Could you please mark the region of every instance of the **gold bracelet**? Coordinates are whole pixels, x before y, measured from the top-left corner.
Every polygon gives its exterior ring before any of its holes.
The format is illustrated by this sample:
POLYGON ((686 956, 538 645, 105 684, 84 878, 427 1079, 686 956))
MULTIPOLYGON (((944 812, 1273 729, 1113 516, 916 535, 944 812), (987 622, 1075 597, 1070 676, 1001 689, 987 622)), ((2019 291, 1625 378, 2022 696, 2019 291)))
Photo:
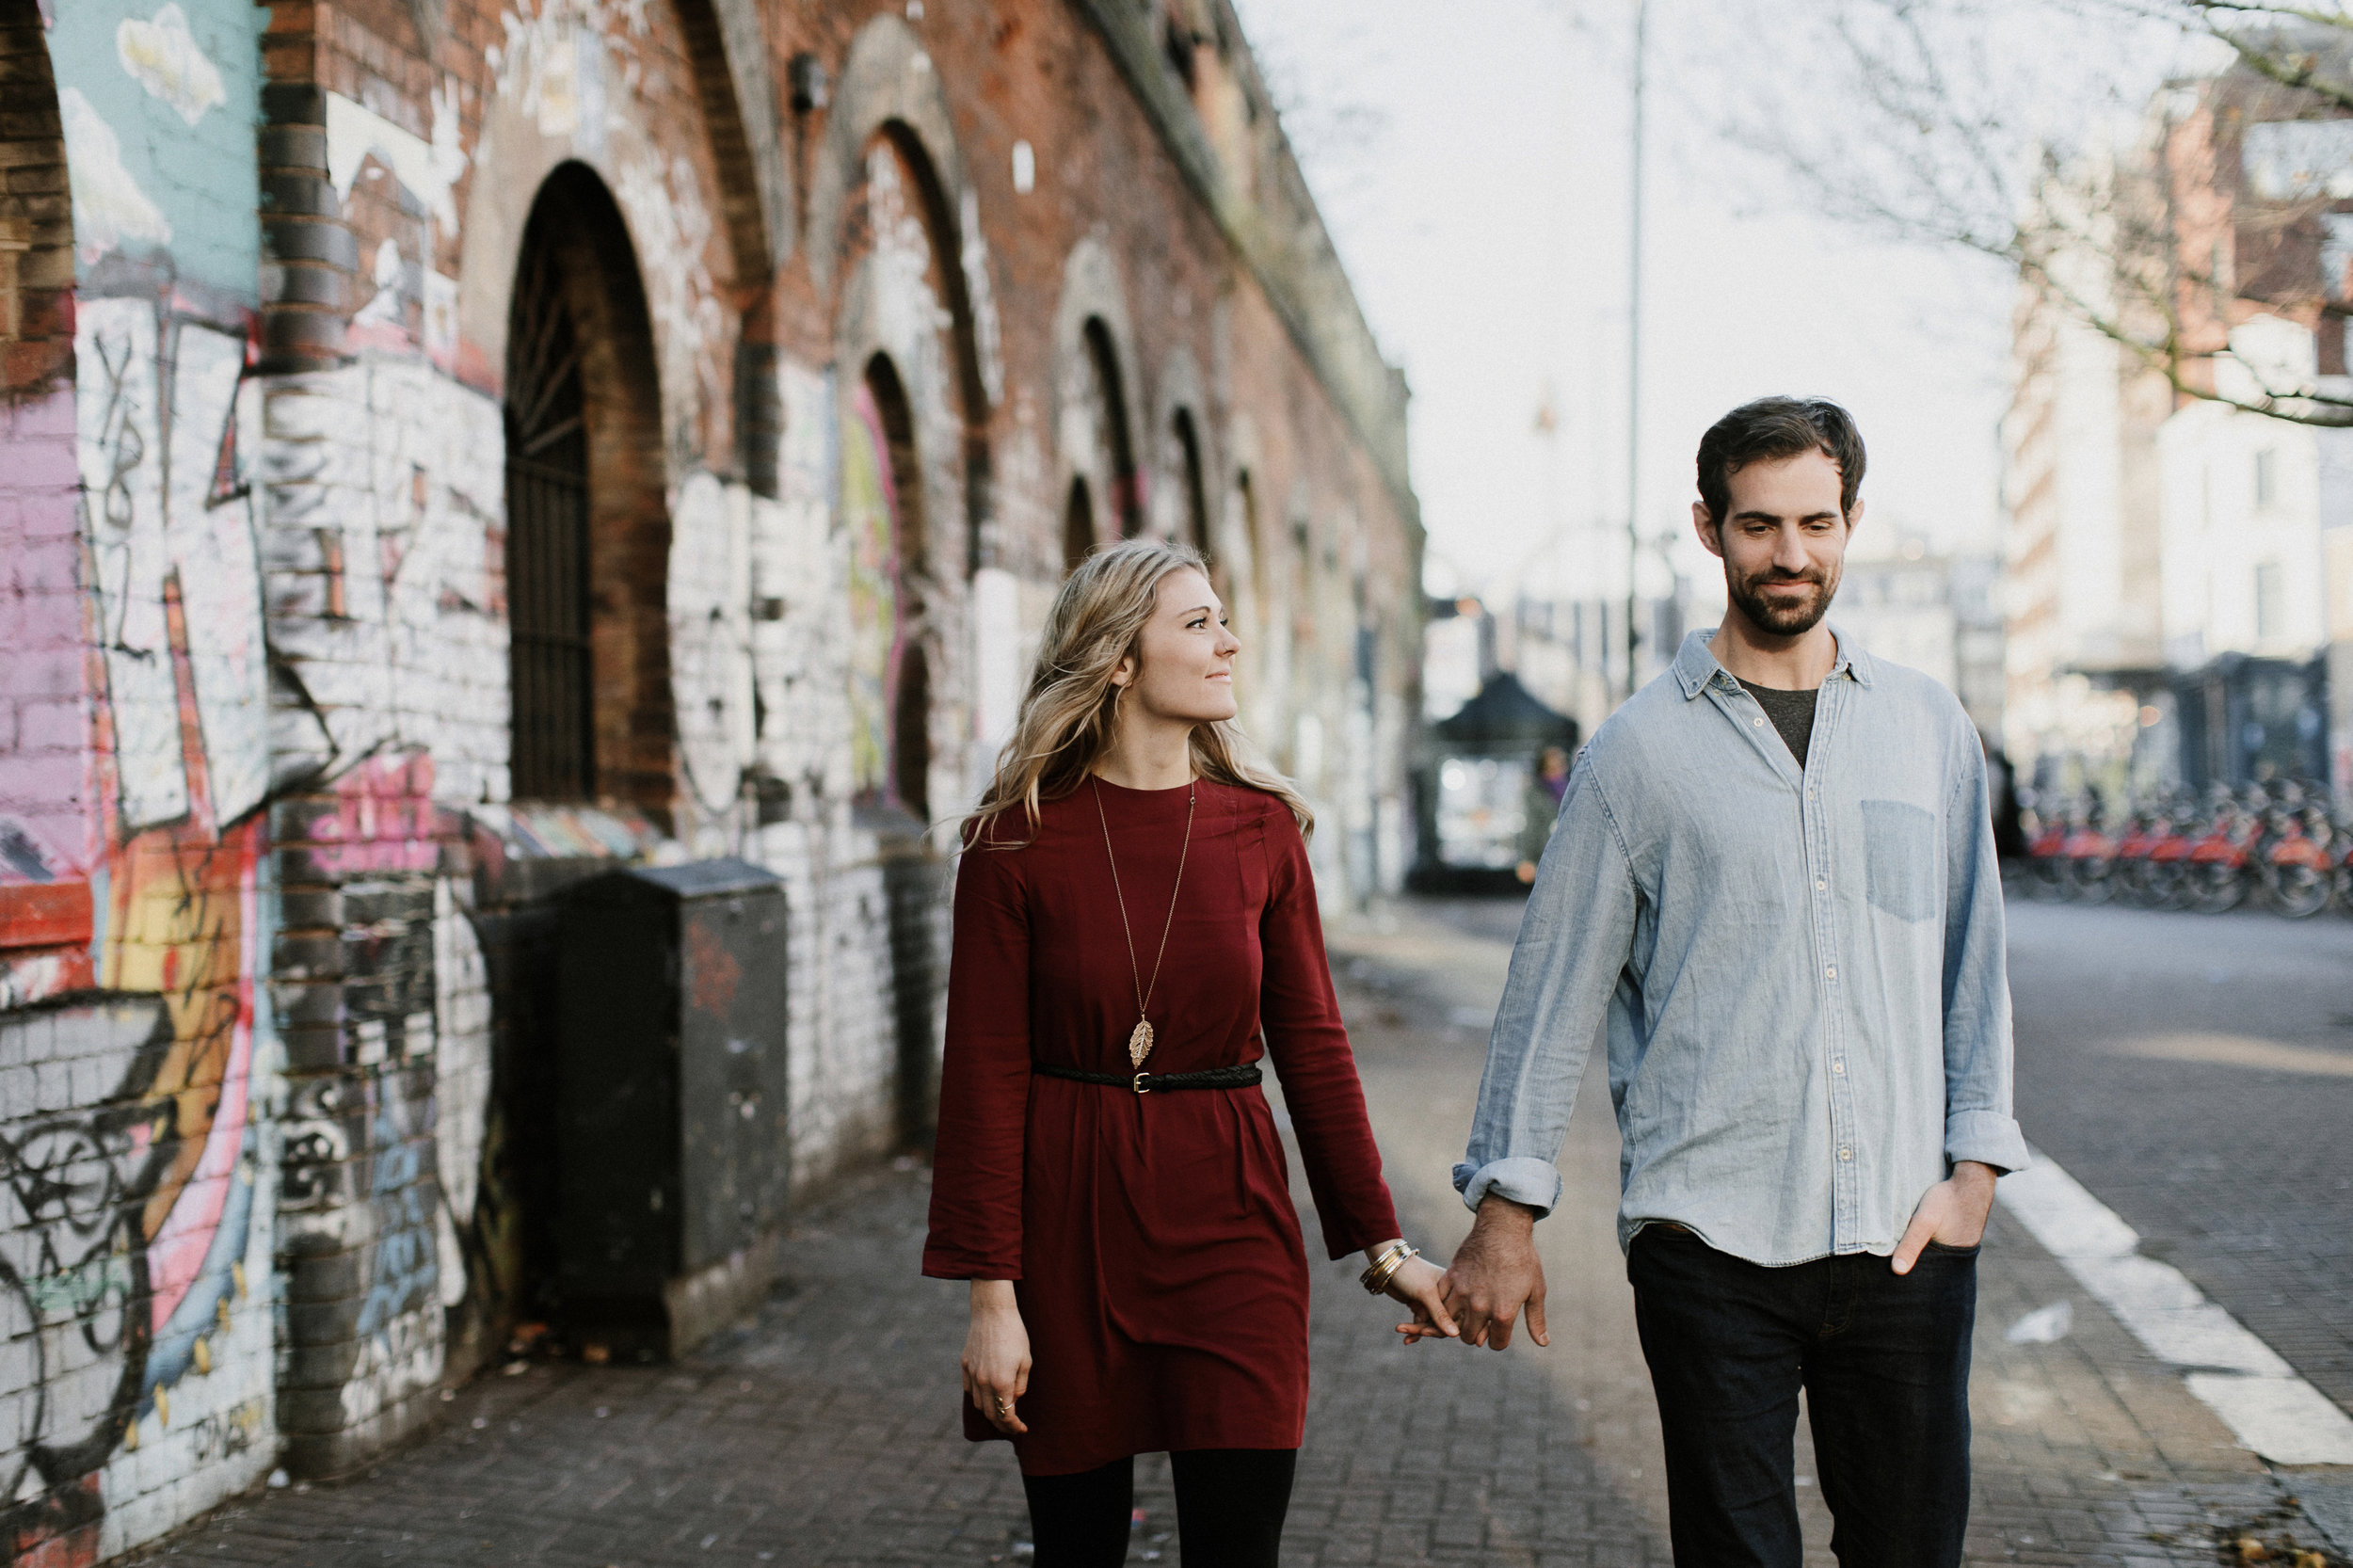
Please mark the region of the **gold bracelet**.
POLYGON ((1401 1240, 1386 1250, 1369 1266, 1360 1276, 1360 1283, 1369 1295, 1381 1296, 1407 1260, 1419 1255, 1419 1251, 1401 1240))
POLYGON ((1397 1266, 1402 1266, 1399 1255, 1407 1250, 1407 1244, 1400 1240, 1383 1251, 1360 1274, 1360 1285, 1370 1294, 1379 1294, 1388 1276, 1397 1266))

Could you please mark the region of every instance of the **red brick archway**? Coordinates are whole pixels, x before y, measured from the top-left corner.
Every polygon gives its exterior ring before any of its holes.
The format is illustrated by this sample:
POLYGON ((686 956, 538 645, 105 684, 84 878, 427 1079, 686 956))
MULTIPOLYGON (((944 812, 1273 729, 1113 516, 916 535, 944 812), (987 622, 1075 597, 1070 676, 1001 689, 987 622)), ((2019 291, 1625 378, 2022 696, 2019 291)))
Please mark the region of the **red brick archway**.
POLYGON ((514 792, 519 798, 600 799, 638 808, 667 827, 678 785, 665 590, 671 530, 665 504, 660 401, 652 332, 634 250, 611 192, 587 166, 567 162, 550 174, 535 201, 523 238, 510 315, 507 373, 507 580, 514 710, 514 792))

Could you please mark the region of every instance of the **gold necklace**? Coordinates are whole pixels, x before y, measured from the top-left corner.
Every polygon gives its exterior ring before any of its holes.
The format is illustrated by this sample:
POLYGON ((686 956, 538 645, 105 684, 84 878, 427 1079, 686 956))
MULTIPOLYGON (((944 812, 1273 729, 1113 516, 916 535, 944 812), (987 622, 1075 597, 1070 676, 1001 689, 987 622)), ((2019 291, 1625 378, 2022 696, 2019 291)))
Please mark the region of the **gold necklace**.
POLYGON ((1182 878, 1197 799, 1197 781, 1188 786, 1188 816, 1168 915, 1149 987, 1144 984, 1136 958, 1131 931, 1098 784, 1092 775, 1090 780, 1103 830, 1107 852, 1130 958, 1131 975, 1136 993, 1139 1019, 1128 1042, 1131 1066, 1140 1069, 1155 1045, 1155 1031, 1145 1015, 1161 968, 1182 878))

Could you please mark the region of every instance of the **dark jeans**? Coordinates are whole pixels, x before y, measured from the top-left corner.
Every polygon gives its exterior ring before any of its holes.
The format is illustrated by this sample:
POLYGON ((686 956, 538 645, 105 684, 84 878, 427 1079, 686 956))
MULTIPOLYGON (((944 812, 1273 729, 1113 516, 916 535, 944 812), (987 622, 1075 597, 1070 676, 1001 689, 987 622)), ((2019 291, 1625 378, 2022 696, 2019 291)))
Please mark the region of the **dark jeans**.
POLYGON ((1775 1269, 1715 1252, 1689 1231, 1651 1224, 1637 1235, 1628 1258, 1641 1343, 1652 1373, 1664 1432, 1673 1553, 1678 1568, 1798 1568, 1802 1556, 1793 1477, 1793 1442, 1801 1386, 1804 1390, 1823 1494, 1835 1520, 1831 1548, 1843 1568, 1953 1568, 1960 1563, 1969 1496, 1968 1375, 1976 1298, 1976 1250, 1929 1245, 1909 1275, 1895 1275, 1886 1257, 1849 1254, 1775 1269))
MULTIPOLYGON (((1192 1568, 1275 1568, 1298 1457, 1292 1449, 1205 1449, 1171 1453, 1182 1561, 1192 1568)), ((1032 1514, 1036 1568, 1114 1568, 1127 1560, 1133 1504, 1133 1459, 1128 1457, 1083 1473, 1022 1478, 1032 1514)))

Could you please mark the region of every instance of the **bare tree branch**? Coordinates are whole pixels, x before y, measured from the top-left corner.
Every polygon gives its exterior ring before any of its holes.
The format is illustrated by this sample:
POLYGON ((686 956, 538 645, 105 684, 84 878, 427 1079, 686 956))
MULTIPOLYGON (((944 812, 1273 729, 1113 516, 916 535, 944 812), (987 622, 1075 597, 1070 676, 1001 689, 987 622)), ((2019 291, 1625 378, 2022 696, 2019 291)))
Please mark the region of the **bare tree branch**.
POLYGON ((2257 191, 2237 173, 2184 165, 2238 146, 2207 124, 2185 144, 2176 94, 2233 91, 2249 124, 2353 119, 2353 11, 2293 0, 2082 0, 2035 15, 2042 24, 2063 9, 2090 58, 2166 37, 2214 56, 2193 78, 2086 74, 2059 93, 2073 124, 2041 123, 2051 107, 2014 83, 2022 55, 2012 36, 2017 0, 1819 0, 1814 13, 1826 55, 1844 60, 1855 113, 1824 119, 1788 104, 1750 104, 1733 135, 1797 178, 1827 215, 1911 242, 1955 248, 1996 262, 2060 312, 2114 344, 2179 395, 2307 426, 2353 426, 2353 397, 2341 381, 2291 381, 2232 347, 2232 328, 2262 312, 2314 326, 2346 321, 2345 280, 2281 278, 2278 254, 2312 256, 2313 226, 2345 197, 2353 169, 2322 168, 2316 190, 2257 191), (2249 283, 2224 273, 2225 257, 2248 257, 2249 283), (2006 41, 2000 62, 1983 56, 1988 40, 2006 41))

